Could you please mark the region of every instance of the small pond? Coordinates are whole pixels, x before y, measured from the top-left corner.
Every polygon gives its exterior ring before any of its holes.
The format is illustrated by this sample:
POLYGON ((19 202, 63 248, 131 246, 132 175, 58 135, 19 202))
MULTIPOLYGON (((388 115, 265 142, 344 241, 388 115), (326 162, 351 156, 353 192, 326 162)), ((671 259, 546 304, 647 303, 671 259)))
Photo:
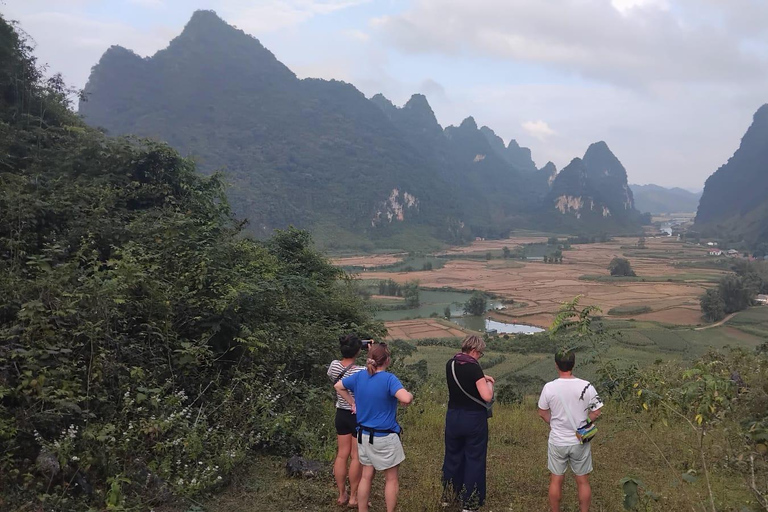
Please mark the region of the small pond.
POLYGON ((516 323, 510 323, 498 321, 477 316, 465 316, 467 317, 453 318, 450 320, 461 326, 473 330, 482 332, 495 331, 500 334, 533 334, 546 330, 539 327, 516 323))
MULTIPOLYGON (((452 317, 458 317, 463 315, 463 304, 470 298, 471 294, 463 292, 436 290, 420 290, 420 304, 419 308, 399 310, 382 310, 375 313, 377 319, 385 321, 394 321, 418 317, 427 318, 434 313, 442 317, 446 307, 450 308, 452 317)), ((499 300, 489 299, 487 305, 489 310, 502 308, 503 306, 499 300)))

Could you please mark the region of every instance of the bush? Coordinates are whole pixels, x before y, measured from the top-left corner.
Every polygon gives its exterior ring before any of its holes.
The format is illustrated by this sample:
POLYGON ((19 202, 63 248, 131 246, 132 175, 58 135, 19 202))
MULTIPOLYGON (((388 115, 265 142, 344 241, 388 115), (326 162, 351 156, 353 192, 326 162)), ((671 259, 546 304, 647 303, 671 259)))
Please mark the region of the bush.
POLYGON ((485 295, 481 292, 474 292, 471 296, 469 300, 464 304, 463 308, 464 314, 476 316, 480 316, 484 314, 487 309, 487 300, 485 295))
POLYGON ((635 277, 636 275, 632 269, 629 260, 622 258, 615 257, 611 261, 608 267, 611 276, 626 277, 635 277))
POLYGON ((174 495, 193 497, 222 484, 253 447, 283 453, 301 451, 318 439, 312 420, 323 413, 329 388, 323 365, 336 355, 336 337, 353 329, 366 336, 383 334, 382 325, 373 322, 362 299, 345 275, 314 250, 309 234, 290 228, 263 242, 242 237, 242 223, 232 219, 220 176, 202 177, 193 164, 162 143, 110 138, 84 126, 69 109, 60 84, 42 84, 24 45, 4 21, 0 29, 15 51, 1 54, 0 88, 13 83, 0 94, 3 159, 0 211, 14 214, 0 216, 0 417, 2 507, 46 510, 145 509, 174 495), (14 114, 23 105, 24 116, 14 114))
POLYGON ((650 312, 652 311, 652 308, 648 306, 620 306, 612 308, 608 311, 608 315, 622 316, 623 315, 637 315, 650 312))

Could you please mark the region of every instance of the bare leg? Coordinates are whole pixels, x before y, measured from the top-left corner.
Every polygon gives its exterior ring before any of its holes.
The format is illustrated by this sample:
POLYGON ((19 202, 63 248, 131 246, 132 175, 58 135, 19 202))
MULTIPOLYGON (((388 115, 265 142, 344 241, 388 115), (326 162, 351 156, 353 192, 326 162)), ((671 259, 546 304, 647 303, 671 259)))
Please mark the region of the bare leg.
POLYGON ((384 471, 385 477, 385 499, 387 510, 387 512, 394 512, 396 508, 399 490, 398 470, 399 466, 395 466, 384 471))
POLYGON ((589 474, 575 477, 577 488, 580 510, 580 512, 589 512, 591 504, 591 487, 589 481, 589 474))
POLYGON ((333 471, 339 494, 337 502, 341 505, 347 502, 348 497, 346 491, 347 461, 350 455, 350 438, 354 437, 351 435, 337 435, 337 453, 334 465, 333 471))
POLYGON ((560 512, 560 504, 562 493, 562 487, 564 479, 564 475, 559 475, 551 474, 549 488, 549 500, 551 512, 560 512))
POLYGON ((369 508, 369 503, 372 481, 375 474, 375 470, 373 466, 367 466, 363 465, 361 477, 358 489, 358 493, 357 497, 358 501, 358 512, 368 512, 369 508))
POLYGON ((350 436, 350 451, 351 459, 349 467, 349 477, 350 487, 349 506, 356 506, 357 502, 358 487, 360 482, 361 477, 362 467, 359 460, 357 444, 357 440, 355 436, 350 436))

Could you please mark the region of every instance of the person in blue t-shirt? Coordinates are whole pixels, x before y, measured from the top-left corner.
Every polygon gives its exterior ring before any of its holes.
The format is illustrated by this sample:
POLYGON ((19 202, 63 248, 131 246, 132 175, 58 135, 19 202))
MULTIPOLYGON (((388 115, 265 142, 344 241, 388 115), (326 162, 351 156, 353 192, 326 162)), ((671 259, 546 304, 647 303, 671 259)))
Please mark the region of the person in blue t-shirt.
POLYGON ((368 510, 372 480, 376 470, 383 471, 385 476, 385 497, 387 512, 394 512, 399 491, 398 468, 405 458, 400 436, 401 429, 396 418, 398 402, 407 405, 413 401, 413 395, 404 388, 396 376, 386 371, 391 361, 389 349, 385 343, 372 343, 369 349, 366 364, 367 372, 362 371, 343 379, 335 384, 335 388, 341 397, 352 406, 352 411, 357 414, 358 454, 363 469, 358 491, 358 511, 364 512, 368 510))

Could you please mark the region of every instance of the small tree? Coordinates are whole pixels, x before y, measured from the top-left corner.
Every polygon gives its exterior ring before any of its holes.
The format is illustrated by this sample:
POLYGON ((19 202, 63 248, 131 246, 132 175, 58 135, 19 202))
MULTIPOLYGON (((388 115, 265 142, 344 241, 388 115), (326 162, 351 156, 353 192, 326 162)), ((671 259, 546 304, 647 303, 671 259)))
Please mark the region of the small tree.
POLYGON ((611 261, 608 267, 611 276, 618 277, 636 277, 636 273, 632 269, 629 260, 622 258, 615 257, 611 261))
POLYGON ((702 313, 706 320, 713 322, 717 322, 725 317, 725 303, 721 295, 719 290, 715 288, 716 289, 709 289, 700 297, 700 305, 702 313))
POLYGON ((490 251, 486 253, 486 260, 491 260, 492 258, 492 254, 490 251))
POLYGON ((418 281, 411 281, 404 284, 402 288, 406 306, 409 308, 416 308, 420 305, 419 290, 419 285, 418 281))
POLYGON ((637 248, 640 249, 645 249, 646 247, 646 238, 644 237, 640 237, 638 240, 637 244, 637 248))
POLYGON ((547 243, 549 245, 555 246, 559 244, 559 239, 556 237, 549 237, 547 243))
POLYGON ((450 306, 446 306, 444 310, 444 316, 446 319, 450 319, 452 315, 450 306))
POLYGON ((511 251, 510 250, 507 246, 504 246, 502 249, 504 259, 508 259, 510 256, 511 251))
POLYGON ((468 301, 464 304, 463 308, 464 314, 468 315, 479 316, 483 315, 487 308, 487 300, 485 295, 481 292, 474 292, 468 301))

